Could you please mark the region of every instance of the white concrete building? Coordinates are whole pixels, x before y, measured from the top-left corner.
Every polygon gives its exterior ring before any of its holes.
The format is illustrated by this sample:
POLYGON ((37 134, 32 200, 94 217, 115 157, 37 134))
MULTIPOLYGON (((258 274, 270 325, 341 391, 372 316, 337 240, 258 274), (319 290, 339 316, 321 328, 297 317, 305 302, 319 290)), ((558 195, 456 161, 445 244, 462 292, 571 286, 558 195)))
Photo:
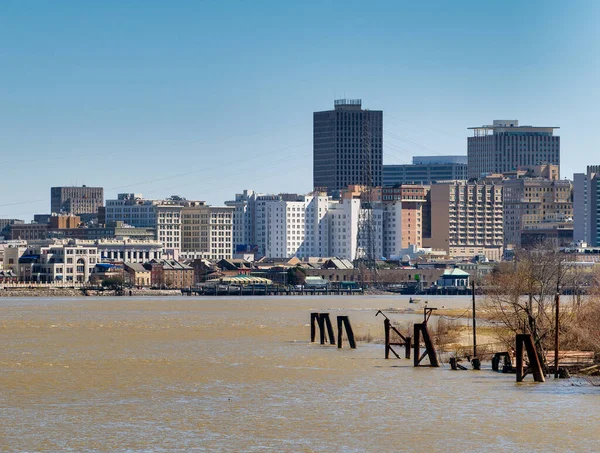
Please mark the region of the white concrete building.
POLYGON ((232 219, 232 244, 234 254, 236 251, 245 252, 250 250, 257 244, 255 227, 255 218, 256 202, 259 197, 266 196, 263 194, 259 194, 251 190, 243 190, 242 194, 236 194, 235 200, 226 201, 224 205, 234 208, 232 219))
MULTIPOLYGON (((234 229, 238 228, 237 237, 250 238, 252 233, 260 256, 283 258, 295 256, 299 258, 334 256, 354 260, 358 252, 359 256, 365 255, 365 245, 359 246, 359 225, 366 216, 367 210, 361 210, 359 199, 345 199, 340 202, 333 200, 324 193, 316 193, 311 195, 282 194, 276 195, 262 195, 250 200, 238 200, 241 209, 234 211, 234 217, 248 212, 252 209, 254 222, 243 223, 234 221, 234 229), (248 228, 243 233, 241 228, 248 228)), ((383 210, 381 204, 376 204, 371 211, 373 229, 372 234, 374 245, 375 258, 381 258, 383 251, 383 210)), ((252 191, 243 191, 246 195, 252 191)))
POLYGON ((97 247, 78 245, 73 241, 57 241, 46 245, 30 245, 26 247, 19 246, 11 247, 5 250, 5 257, 15 263, 11 267, 21 282, 66 282, 83 283, 88 282, 92 269, 100 262, 100 258, 97 247))
POLYGON ((152 200, 144 199, 141 194, 118 194, 117 200, 106 200, 106 223, 122 221, 135 227, 146 228, 154 228, 156 225, 156 217, 155 206, 161 202, 158 200, 152 200))
POLYGON ((120 262, 141 263, 145 263, 155 259, 157 260, 165 258, 163 244, 157 240, 138 240, 126 238, 124 239, 103 239, 91 241, 81 240, 74 240, 77 245, 97 248, 102 262, 107 263, 120 262))
POLYGON ((328 223, 326 216, 329 206, 329 199, 325 194, 320 195, 294 196, 286 195, 276 199, 271 199, 271 196, 261 197, 257 202, 255 227, 257 234, 259 251, 265 256, 272 257, 291 257, 295 256, 302 258, 313 256, 329 256, 324 253, 329 250, 328 223))

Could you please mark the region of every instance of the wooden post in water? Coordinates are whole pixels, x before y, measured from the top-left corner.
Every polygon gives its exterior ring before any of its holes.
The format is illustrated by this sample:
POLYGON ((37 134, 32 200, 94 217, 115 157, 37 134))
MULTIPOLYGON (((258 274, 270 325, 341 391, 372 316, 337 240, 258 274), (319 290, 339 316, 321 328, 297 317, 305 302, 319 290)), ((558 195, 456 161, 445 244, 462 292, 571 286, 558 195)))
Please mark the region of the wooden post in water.
POLYGON ((335 338, 330 318, 329 317, 329 313, 316 313, 312 312, 311 315, 311 342, 314 342, 316 337, 316 331, 315 324, 319 327, 320 340, 320 344, 325 344, 325 330, 326 328, 329 339, 330 344, 335 344, 335 338))
POLYGON ((532 334, 516 334, 516 378, 517 382, 522 382, 525 376, 531 371, 535 382, 545 382, 544 376, 537 352, 534 344, 532 334), (524 348, 527 353, 529 361, 529 367, 525 370, 523 356, 524 348))
MULTIPOLYGON (((385 339, 385 359, 389 359, 389 353, 391 349, 390 344, 390 323, 389 319, 386 318, 384 321, 385 339)), ((399 357, 392 349, 392 351, 397 358, 399 358, 399 357)))
POLYGON ((329 315, 329 313, 321 313, 321 318, 323 321, 327 329, 327 331, 329 338, 329 342, 331 345, 335 345, 335 338, 334 333, 329 315))
POLYGON ((356 349, 356 344, 352 328, 350 324, 349 317, 347 316, 337 316, 338 338, 338 348, 342 348, 342 340, 343 328, 345 328, 349 343, 352 349, 356 349))
POLYGON ((414 362, 414 367, 418 367, 420 362, 420 329, 417 328, 417 324, 415 324, 414 327, 414 341, 413 345, 414 351, 413 350, 414 362))
POLYGON ((439 367, 440 365, 433 343, 427 328, 427 323, 414 324, 414 365, 416 368, 427 355, 430 362, 430 366, 435 367, 439 367), (421 335, 425 344, 425 352, 420 355, 420 339, 421 335))

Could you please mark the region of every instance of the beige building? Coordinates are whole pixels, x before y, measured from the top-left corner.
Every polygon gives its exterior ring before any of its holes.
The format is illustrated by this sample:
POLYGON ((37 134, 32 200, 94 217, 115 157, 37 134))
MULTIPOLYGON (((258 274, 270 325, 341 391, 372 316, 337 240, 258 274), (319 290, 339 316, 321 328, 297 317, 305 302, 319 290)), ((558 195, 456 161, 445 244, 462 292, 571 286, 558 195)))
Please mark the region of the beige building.
POLYGON ((424 246, 446 251, 450 256, 461 258, 470 258, 476 255, 484 255, 491 260, 500 260, 503 252, 503 208, 502 185, 486 182, 473 182, 455 181, 431 185, 430 193, 431 213, 431 238, 424 239, 424 246))
POLYGON ((505 246, 511 245, 515 247, 521 247, 521 235, 524 230, 540 228, 546 224, 550 229, 554 224, 572 221, 573 215, 573 186, 571 181, 565 180, 525 177, 517 179, 504 179, 503 184, 504 208, 504 240, 505 246))
POLYGON ((233 217, 235 208, 227 206, 208 206, 201 202, 187 202, 181 209, 181 243, 180 256, 188 258, 204 258, 213 260, 230 259, 233 255, 233 217))
POLYGON ((406 249, 413 245, 423 247, 423 228, 424 222, 423 207, 426 202, 429 191, 429 186, 404 184, 391 187, 383 187, 382 192, 383 218, 383 255, 388 258, 399 254, 402 249, 406 249))
POLYGON ((163 245, 166 253, 170 256, 177 255, 181 247, 181 213, 182 207, 179 200, 174 200, 172 196, 171 199, 161 201, 155 208, 156 222, 156 234, 157 238, 163 245))
POLYGON ((124 271, 124 278, 125 282, 134 286, 143 287, 151 287, 151 269, 145 268, 143 264, 139 263, 124 263, 123 267, 124 271))

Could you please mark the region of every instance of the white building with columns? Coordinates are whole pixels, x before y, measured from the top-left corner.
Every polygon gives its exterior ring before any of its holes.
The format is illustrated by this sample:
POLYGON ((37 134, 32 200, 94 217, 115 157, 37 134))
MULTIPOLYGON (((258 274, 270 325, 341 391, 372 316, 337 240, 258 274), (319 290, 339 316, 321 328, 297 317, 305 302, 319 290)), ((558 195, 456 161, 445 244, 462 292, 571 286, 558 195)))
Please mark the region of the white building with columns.
POLYGON ((5 250, 5 258, 14 263, 11 268, 21 282, 41 282, 45 283, 58 282, 65 282, 84 283, 88 282, 92 270, 100 261, 100 256, 96 247, 92 246, 76 244, 75 241, 45 241, 41 244, 34 245, 10 247, 5 250))
POLYGON ((95 247, 97 248, 102 262, 107 263, 121 262, 140 263, 145 263, 155 259, 164 259, 165 255, 163 245, 159 240, 138 240, 126 238, 124 239, 103 239, 91 241, 81 240, 75 240, 76 245, 95 247))

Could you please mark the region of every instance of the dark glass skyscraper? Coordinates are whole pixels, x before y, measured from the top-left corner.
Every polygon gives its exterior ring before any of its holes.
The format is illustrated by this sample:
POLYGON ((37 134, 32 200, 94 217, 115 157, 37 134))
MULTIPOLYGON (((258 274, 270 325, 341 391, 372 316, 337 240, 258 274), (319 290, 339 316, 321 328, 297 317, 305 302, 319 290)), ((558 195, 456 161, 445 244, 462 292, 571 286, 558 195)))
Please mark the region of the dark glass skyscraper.
POLYGON ((334 101, 334 110, 313 113, 313 188, 333 193, 353 184, 378 186, 382 186, 383 138, 383 112, 375 110, 365 110, 361 108, 361 100, 353 99, 343 99, 334 101))

